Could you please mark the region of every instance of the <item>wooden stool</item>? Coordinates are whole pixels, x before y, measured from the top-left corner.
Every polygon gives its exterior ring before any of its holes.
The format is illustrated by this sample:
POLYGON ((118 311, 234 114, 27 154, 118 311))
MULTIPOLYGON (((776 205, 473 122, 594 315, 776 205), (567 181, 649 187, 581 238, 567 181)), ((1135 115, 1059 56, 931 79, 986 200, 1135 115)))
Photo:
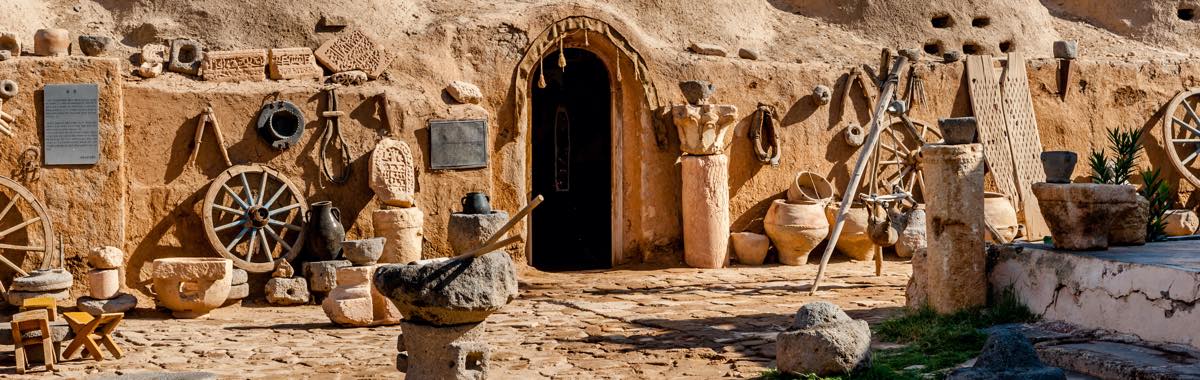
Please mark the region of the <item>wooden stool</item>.
POLYGON ((57 310, 56 301, 53 297, 35 297, 23 300, 23 304, 20 307, 20 311, 25 311, 43 309, 47 310, 49 315, 48 318, 49 321, 56 321, 57 310))
POLYGON ((55 355, 49 323, 48 311, 44 309, 38 309, 23 312, 13 315, 11 323, 16 360, 16 370, 18 374, 24 374, 27 366, 33 363, 27 363, 27 355, 25 346, 30 345, 41 344, 43 349, 43 357, 46 370, 54 370, 55 355), (30 332, 40 330, 40 337, 22 338, 24 332, 30 332))
POLYGON ((123 318, 123 313, 105 313, 96 318, 86 312, 69 312, 63 314, 64 318, 69 324, 75 335, 72 341, 63 352, 63 359, 71 357, 74 352, 82 346, 89 352, 94 360, 102 361, 103 357, 95 340, 98 339, 113 355, 117 360, 124 355, 110 335, 119 325, 123 318))

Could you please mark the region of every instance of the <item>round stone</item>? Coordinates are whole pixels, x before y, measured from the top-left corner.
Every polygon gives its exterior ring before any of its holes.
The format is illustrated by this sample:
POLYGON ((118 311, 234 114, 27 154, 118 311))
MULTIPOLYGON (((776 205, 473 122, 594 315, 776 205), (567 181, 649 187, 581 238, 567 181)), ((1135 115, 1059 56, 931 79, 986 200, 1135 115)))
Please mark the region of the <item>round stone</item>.
POLYGON ((80 297, 76 305, 79 310, 83 311, 95 316, 107 313, 122 313, 130 310, 137 306, 137 300, 134 296, 127 293, 122 293, 111 299, 97 299, 90 297, 80 297))
POLYGON ((35 271, 31 272, 29 276, 14 278, 11 289, 15 291, 32 292, 49 292, 68 289, 72 286, 73 280, 73 276, 68 272, 62 269, 51 269, 53 270, 35 271))

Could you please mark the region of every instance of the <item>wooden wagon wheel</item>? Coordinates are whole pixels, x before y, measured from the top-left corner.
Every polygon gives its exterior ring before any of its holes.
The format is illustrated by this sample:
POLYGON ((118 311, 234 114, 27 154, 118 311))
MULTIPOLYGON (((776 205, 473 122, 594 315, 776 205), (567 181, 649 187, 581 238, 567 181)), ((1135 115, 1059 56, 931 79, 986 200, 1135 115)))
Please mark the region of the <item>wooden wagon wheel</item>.
POLYGON ((253 164, 235 166, 222 173, 211 183, 205 197, 202 214, 206 235, 213 248, 223 256, 233 261, 236 266, 250 272, 259 273, 268 272, 274 269, 277 261, 282 258, 292 261, 304 246, 304 216, 308 209, 306 200, 298 188, 278 172, 265 166, 253 164))
MULTIPOLYGON (((54 232, 51 220, 43 205, 34 197, 33 193, 20 184, 8 178, 0 177, 0 200, 4 204, 0 210, 0 251, 40 252, 44 255, 54 249, 54 232)), ((14 267, 18 266, 1 257, 7 265, 14 267)))
POLYGON ((1200 153, 1200 117, 1197 113, 1197 103, 1200 103, 1200 88, 1194 88, 1179 93, 1170 101, 1163 119, 1162 132, 1165 148, 1172 164, 1186 180, 1194 186, 1200 187, 1200 180, 1196 174, 1200 169, 1197 165, 1197 157, 1200 153))
POLYGON ((911 126, 901 120, 896 120, 885 128, 880 135, 879 146, 876 152, 878 162, 875 185, 878 194, 894 194, 898 190, 902 190, 912 195, 914 201, 921 204, 925 187, 923 175, 920 168, 919 157, 922 146, 928 143, 939 143, 942 139, 940 132, 925 122, 911 118, 911 126))

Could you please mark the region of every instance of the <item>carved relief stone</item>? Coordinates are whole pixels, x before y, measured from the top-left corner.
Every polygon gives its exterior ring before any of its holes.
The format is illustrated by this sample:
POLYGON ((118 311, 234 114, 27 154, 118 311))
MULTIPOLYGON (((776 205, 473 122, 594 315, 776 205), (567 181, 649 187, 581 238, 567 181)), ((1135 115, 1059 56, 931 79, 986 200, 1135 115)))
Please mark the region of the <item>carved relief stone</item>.
POLYGON ((686 104, 672 107, 672 115, 680 137, 680 147, 683 152, 690 155, 707 155, 723 153, 728 141, 727 136, 731 128, 736 122, 738 109, 732 105, 718 105, 706 104, 697 106, 686 104))
POLYGON ((151 78, 156 77, 162 73, 163 67, 168 57, 168 50, 165 45, 157 44, 147 44, 142 47, 140 57, 140 66, 135 69, 135 74, 144 78, 151 78))
POLYGON ((367 73, 372 78, 378 77, 391 61, 391 57, 382 45, 372 36, 361 30, 357 30, 328 41, 315 51, 315 56, 319 63, 335 73, 353 70, 361 70, 367 73))
POLYGON ((415 164, 413 156, 407 144, 401 141, 385 138, 378 143, 370 158, 369 165, 369 184, 384 204, 401 207, 413 207, 416 182, 414 170, 415 164))
POLYGON ((184 39, 171 40, 170 57, 170 61, 168 65, 168 70, 174 72, 192 75, 198 75, 204 58, 204 49, 202 45, 195 41, 184 39))
POLYGON ((265 80, 265 75, 268 58, 267 49, 255 49, 253 50, 221 51, 206 52, 204 60, 201 66, 201 70, 204 80, 211 81, 258 81, 265 80))
POLYGON ((280 48, 270 49, 269 56, 270 54, 269 72, 271 79, 277 80, 296 79, 319 78, 324 74, 322 70, 316 63, 312 49, 304 47, 298 48, 280 48))

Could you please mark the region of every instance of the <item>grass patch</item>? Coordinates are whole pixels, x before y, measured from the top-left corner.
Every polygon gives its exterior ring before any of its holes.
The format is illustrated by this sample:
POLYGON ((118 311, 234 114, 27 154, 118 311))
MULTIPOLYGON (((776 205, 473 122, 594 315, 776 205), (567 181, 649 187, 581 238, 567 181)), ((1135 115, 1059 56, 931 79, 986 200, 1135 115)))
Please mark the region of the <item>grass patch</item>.
POLYGON ((844 377, 819 377, 811 374, 799 376, 780 372, 774 369, 764 372, 760 378, 771 380, 843 380, 922 379, 924 374, 935 373, 958 365, 978 355, 988 336, 979 329, 1001 324, 1033 322, 1037 317, 1018 302, 1009 291, 992 306, 962 311, 951 315, 939 315, 928 307, 910 311, 898 317, 884 321, 874 328, 873 334, 881 340, 906 345, 899 348, 874 351, 872 366, 844 377), (904 370, 913 366, 923 366, 914 370, 904 370))

